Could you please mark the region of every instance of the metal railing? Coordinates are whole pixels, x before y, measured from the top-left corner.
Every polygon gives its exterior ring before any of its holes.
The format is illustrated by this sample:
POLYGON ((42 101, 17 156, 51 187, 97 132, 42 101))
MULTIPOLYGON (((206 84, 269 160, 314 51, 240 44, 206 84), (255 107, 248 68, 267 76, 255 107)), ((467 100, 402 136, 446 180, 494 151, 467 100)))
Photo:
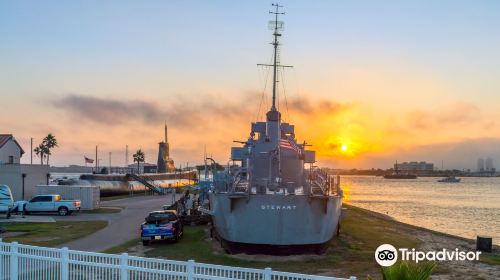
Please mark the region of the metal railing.
POLYGON ((164 194, 166 193, 165 189, 159 186, 156 186, 152 183, 154 182, 149 182, 147 179, 135 174, 127 173, 126 176, 129 177, 133 178, 135 180, 140 183, 153 192, 159 194, 164 194))
POLYGON ((318 193, 326 195, 327 194, 327 190, 329 183, 329 177, 327 173, 321 169, 316 167, 313 167, 309 172, 308 176, 309 182, 311 186, 311 192, 314 194, 318 194, 318 193))
MULTIPOLYGON (((18 244, 17 242, 5 243, 0 240, 0 280, 36 280, 40 279, 55 280, 99 279, 108 280, 140 280, 144 279, 167 280, 173 279, 178 280, 189 280, 208 279, 212 280, 233 279, 276 280, 347 280, 347 279, 274 271, 270 268, 262 269, 245 268, 199 263, 193 260, 185 261, 178 261, 130 256, 126 253, 119 255, 69 250, 68 248, 49 248, 18 244)), ((349 280, 355 280, 355 277, 350 277, 349 280)))

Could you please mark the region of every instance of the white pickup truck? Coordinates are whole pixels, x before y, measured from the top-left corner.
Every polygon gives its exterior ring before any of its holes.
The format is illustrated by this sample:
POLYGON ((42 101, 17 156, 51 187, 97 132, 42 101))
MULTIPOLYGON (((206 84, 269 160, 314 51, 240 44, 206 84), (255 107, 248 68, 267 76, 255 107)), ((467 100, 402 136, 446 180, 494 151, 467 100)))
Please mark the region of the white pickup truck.
POLYGON ((70 214, 74 211, 79 211, 81 206, 81 200, 61 200, 61 196, 57 194, 53 194, 51 195, 39 195, 32 198, 31 200, 27 201, 23 204, 23 210, 25 214, 32 212, 58 212, 60 216, 65 216, 70 214))

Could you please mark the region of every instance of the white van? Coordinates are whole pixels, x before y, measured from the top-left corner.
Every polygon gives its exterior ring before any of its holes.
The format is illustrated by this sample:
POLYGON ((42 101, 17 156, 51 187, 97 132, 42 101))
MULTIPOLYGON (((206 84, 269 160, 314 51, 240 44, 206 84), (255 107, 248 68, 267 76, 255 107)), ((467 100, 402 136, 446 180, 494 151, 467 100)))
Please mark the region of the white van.
POLYGON ((0 213, 5 213, 7 218, 10 218, 10 215, 11 211, 14 207, 14 202, 11 190, 7 185, 0 185, 0 213))

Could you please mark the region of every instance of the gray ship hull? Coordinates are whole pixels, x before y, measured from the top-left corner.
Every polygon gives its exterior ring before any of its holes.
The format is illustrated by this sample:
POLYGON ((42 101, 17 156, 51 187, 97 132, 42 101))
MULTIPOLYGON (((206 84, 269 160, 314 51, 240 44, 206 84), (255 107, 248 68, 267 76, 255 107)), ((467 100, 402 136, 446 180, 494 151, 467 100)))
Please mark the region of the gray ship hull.
POLYGON ((259 245, 285 246, 308 245, 320 245, 326 243, 336 234, 340 218, 342 201, 341 196, 324 196, 312 197, 305 195, 277 195, 255 194, 250 195, 244 194, 239 195, 234 193, 210 193, 210 209, 213 214, 213 223, 217 234, 226 242, 259 245))

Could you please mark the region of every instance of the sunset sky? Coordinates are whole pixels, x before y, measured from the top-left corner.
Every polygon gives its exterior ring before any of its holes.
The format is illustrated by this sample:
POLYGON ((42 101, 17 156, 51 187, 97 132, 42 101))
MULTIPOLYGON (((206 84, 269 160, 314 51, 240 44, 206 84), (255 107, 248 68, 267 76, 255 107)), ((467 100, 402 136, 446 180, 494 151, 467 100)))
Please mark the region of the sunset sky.
MULTIPOLYGON (((125 144, 132 151, 141 148, 146 151, 146 160, 155 163, 157 156, 157 143, 162 140, 164 120, 168 123, 171 152, 176 163, 200 163, 203 158, 203 147, 220 162, 227 162, 233 141, 247 139, 251 121, 261 120, 270 103, 270 89, 268 71, 255 65, 270 62, 272 33, 268 28, 270 1, 0 1, 0 133, 13 133, 27 152, 22 161, 29 162, 29 138, 34 137, 37 144, 49 131, 58 138, 60 147, 53 151, 52 165, 83 164, 83 156, 94 157, 95 145, 99 145, 102 158, 107 161, 108 152, 112 152, 114 165, 124 165, 125 144)), ((282 1, 285 10, 281 57, 283 64, 295 66, 284 71, 280 86, 280 110, 285 120, 295 124, 297 139, 313 144, 320 165, 336 168, 389 168, 394 161, 426 160, 448 168, 475 168, 477 158, 490 156, 500 166, 500 1, 347 1, 282 1)))

